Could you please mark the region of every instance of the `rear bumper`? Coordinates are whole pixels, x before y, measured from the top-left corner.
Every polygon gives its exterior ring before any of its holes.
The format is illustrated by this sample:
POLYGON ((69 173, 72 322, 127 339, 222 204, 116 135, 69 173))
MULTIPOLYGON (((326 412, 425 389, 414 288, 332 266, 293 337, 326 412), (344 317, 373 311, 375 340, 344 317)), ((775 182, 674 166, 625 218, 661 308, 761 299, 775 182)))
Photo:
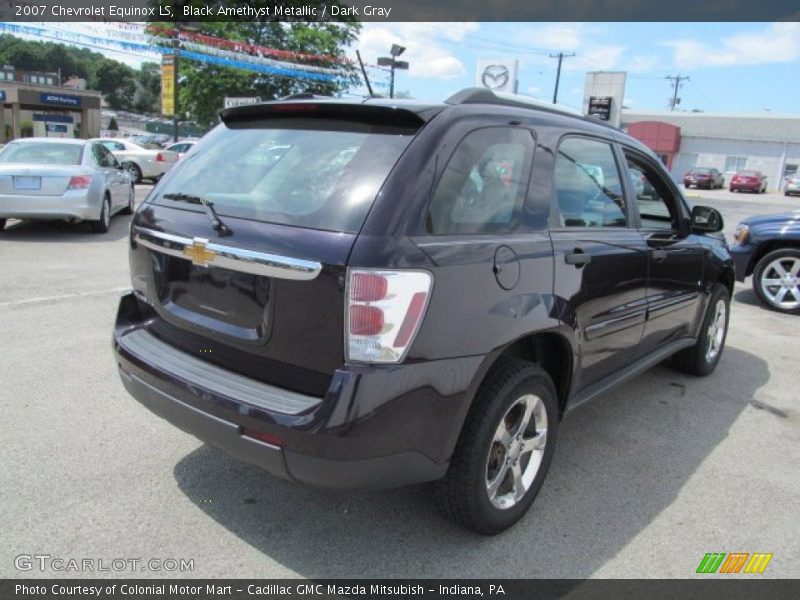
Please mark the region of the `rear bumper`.
MULTIPOLYGON (((266 387, 268 394, 286 395, 298 401, 292 409, 274 410, 253 395, 259 390, 242 388, 238 383, 223 390, 217 373, 205 377, 201 372, 171 367, 161 358, 156 359, 133 352, 125 337, 144 330, 137 317, 138 305, 133 293, 122 297, 114 337, 114 350, 123 383, 130 394, 151 411, 198 438, 243 461, 256 465, 276 476, 323 488, 356 489, 392 487, 435 480, 444 476, 468 406, 469 388, 482 360, 482 356, 395 366, 345 366, 335 372, 324 398, 309 398, 305 408, 295 393, 250 380, 252 385, 266 387), (253 438, 253 432, 268 434, 275 444, 253 438)), ((187 357, 174 348, 176 365, 187 357)))
POLYGON ((0 218, 37 219, 69 219, 92 220, 99 219, 101 208, 101 202, 93 200, 87 190, 75 190, 67 192, 61 196, 34 196, 0 195, 0 218))
POLYGON ((735 184, 731 183, 729 189, 732 191, 740 190, 743 191, 759 191, 763 188, 760 184, 756 183, 751 184, 749 183, 737 183, 735 184))

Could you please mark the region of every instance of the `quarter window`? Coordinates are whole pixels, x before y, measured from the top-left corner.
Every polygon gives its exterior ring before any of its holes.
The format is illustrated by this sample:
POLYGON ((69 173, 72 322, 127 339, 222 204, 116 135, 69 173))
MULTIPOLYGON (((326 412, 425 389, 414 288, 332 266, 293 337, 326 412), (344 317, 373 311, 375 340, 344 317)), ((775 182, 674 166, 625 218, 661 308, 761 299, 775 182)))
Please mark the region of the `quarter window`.
POLYGON ((526 193, 533 150, 533 137, 529 131, 507 127, 492 127, 473 131, 461 141, 450 159, 431 200, 428 217, 428 230, 434 234, 475 234, 505 232, 513 230, 517 225, 526 193))
POLYGON ((669 188, 653 166, 641 160, 626 154, 628 173, 634 193, 641 223, 641 228, 648 230, 678 230, 678 218, 677 209, 674 198, 669 188))
POLYGON ((582 138, 569 138, 561 143, 556 157, 554 182, 561 226, 568 227, 623 227, 627 225, 625 204, 619 172, 611 145, 604 142, 582 138))

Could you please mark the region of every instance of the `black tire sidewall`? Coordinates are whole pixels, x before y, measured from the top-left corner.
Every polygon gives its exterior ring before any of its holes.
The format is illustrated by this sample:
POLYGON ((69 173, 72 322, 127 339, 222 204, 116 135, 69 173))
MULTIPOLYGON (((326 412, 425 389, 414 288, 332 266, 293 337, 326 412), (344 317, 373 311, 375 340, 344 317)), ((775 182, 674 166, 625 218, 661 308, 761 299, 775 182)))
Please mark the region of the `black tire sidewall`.
POLYGON ((782 257, 794 257, 800 259, 800 250, 789 248, 783 248, 768 253, 759 260, 753 272, 752 285, 754 291, 757 297, 762 304, 769 309, 784 314, 800 314, 800 307, 793 309, 785 309, 774 305, 766 298, 761 289, 761 279, 766 268, 772 261, 782 257))
POLYGON ((481 524, 481 529, 491 533, 496 533, 511 526, 523 516, 535 499, 545 480, 554 453, 558 423, 558 408, 556 392, 551 380, 543 371, 531 364, 530 368, 521 370, 505 384, 493 398, 481 398, 481 401, 492 403, 477 427, 471 432, 477 451, 473 455, 469 466, 470 496, 469 500, 481 524), (509 509, 499 509, 492 504, 486 492, 486 462, 493 437, 497 427, 510 406, 524 394, 534 394, 540 397, 544 404, 548 420, 547 441, 541 464, 532 484, 521 501, 509 509))

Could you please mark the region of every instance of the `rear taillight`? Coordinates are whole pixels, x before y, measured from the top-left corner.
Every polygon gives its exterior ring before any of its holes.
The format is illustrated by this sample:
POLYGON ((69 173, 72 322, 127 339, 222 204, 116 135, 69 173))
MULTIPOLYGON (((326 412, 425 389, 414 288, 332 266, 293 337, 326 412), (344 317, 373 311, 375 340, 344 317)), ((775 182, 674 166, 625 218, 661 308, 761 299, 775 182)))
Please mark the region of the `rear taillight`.
POLYGON ((157 152, 156 161, 159 162, 165 162, 167 161, 166 156, 164 153, 159 152, 158 154, 157 152))
POLYGON ((85 189, 90 187, 91 181, 91 176, 83 175, 85 176, 75 176, 71 177, 69 183, 67 187, 68 190, 75 189, 85 189))
POLYGON ((346 317, 346 348, 347 360, 352 361, 376 363, 395 363, 403 360, 422 322, 430 296, 433 278, 428 271, 393 271, 356 269, 348 271, 346 317))

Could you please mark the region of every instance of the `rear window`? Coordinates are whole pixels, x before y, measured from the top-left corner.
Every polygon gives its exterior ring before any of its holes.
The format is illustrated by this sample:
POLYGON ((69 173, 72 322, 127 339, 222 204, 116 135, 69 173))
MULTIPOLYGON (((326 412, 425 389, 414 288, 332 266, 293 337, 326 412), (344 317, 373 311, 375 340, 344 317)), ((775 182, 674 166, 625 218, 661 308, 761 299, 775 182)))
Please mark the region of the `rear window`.
MULTIPOLYGON (((176 203, 161 198, 166 193, 183 193, 196 195, 212 201, 217 212, 222 215, 308 228, 354 233, 360 229, 379 189, 415 132, 407 127, 396 127, 327 119, 281 118, 220 125, 197 145, 194 153, 183 159, 159 190, 158 204, 172 206, 176 203)), ((183 208, 201 209, 183 204, 183 208)))
POLYGON ((745 170, 746 171, 741 171, 738 173, 739 175, 753 177, 758 176, 759 173, 755 171, 751 171, 745 170))
POLYGON ((59 165, 80 165, 83 145, 43 142, 9 143, 0 154, 0 163, 54 164, 59 165))

